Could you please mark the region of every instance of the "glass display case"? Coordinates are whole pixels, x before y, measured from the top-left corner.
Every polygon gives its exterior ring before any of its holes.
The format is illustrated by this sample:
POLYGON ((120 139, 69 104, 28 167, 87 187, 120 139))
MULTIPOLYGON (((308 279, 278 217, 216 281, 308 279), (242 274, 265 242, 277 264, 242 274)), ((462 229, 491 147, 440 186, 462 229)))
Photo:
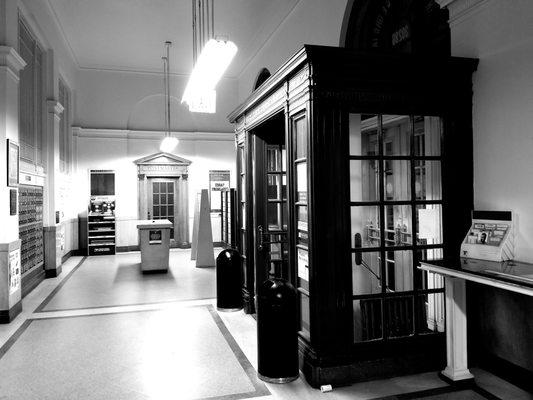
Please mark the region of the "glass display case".
POLYGON ((465 232, 468 228, 473 200, 472 177, 471 76, 477 65, 477 60, 438 56, 386 55, 322 46, 306 46, 289 60, 229 116, 236 125, 241 182, 238 196, 247 213, 239 213, 241 232, 239 247, 249 279, 244 290, 253 299, 256 284, 268 276, 268 261, 275 251, 264 252, 265 214, 271 215, 277 229, 286 230, 286 250, 279 253, 287 261, 282 274, 297 288, 299 297, 299 328, 301 369, 311 385, 334 384, 439 369, 445 358, 443 281, 435 275, 418 270, 419 261, 457 255, 465 232), (280 149, 275 171, 268 166, 271 158, 263 151, 273 145, 280 149))

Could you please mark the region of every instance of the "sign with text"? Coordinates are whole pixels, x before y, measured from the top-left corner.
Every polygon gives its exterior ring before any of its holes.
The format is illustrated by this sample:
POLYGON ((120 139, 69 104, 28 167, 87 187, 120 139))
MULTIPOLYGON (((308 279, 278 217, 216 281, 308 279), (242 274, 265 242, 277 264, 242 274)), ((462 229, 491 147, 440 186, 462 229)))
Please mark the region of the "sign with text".
POLYGON ((9 285, 9 293, 10 295, 14 293, 21 288, 21 270, 20 249, 16 249, 9 253, 9 268, 8 272, 9 276, 8 275, 9 285))
POLYGON ((230 170, 209 170, 209 187, 210 191, 211 211, 221 211, 221 197, 220 192, 224 190, 230 190, 230 170))
POLYGON ((149 233, 149 244, 152 245, 157 244, 161 244, 162 242, 162 230, 158 229, 160 230, 150 230, 149 233))

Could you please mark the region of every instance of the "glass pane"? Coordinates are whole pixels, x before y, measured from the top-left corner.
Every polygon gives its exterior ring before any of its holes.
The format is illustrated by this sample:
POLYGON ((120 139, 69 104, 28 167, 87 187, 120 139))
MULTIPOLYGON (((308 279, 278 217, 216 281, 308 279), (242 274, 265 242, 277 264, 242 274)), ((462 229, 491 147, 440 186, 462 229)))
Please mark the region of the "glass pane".
POLYGON ((384 191, 386 200, 401 201, 411 199, 411 179, 410 162, 406 160, 384 160, 384 191))
POLYGON ((387 337, 399 337, 412 335, 414 332, 414 325, 413 296, 401 296, 397 297, 385 298, 385 310, 386 314, 385 317, 387 321, 387 337))
POLYGON ((303 249, 297 248, 298 276, 298 285, 306 290, 309 290, 309 268, 308 251, 303 249))
POLYGON ((441 179, 441 161, 415 160, 415 194, 417 200, 442 200, 441 179))
POLYGON ((419 296, 417 302, 417 316, 416 321, 417 331, 422 334, 427 334, 441 332, 445 332, 445 302, 443 293, 431 293, 419 296))
POLYGON ((247 248, 246 246, 247 242, 246 240, 247 240, 246 232, 244 231, 242 231, 241 234, 241 247, 243 255, 246 256, 246 252, 247 248))
POLYGON ((281 243, 271 243, 270 246, 270 259, 273 260, 282 260, 282 252, 281 243))
POLYGON ((441 151, 440 146, 441 146, 442 124, 441 118, 437 117, 430 117, 416 116, 414 119, 414 151, 416 156, 440 156, 441 151))
POLYGON ((153 205, 158 205, 159 203, 159 196, 158 194, 154 194, 153 197, 153 205))
POLYGON ((362 299, 360 300, 354 300, 353 304, 354 324, 354 342, 361 342, 379 339, 383 338, 382 319, 382 299, 362 299))
POLYGON ((174 191, 174 182, 167 182, 167 193, 173 193, 174 191))
POLYGON ((305 117, 298 119, 294 121, 294 129, 296 140, 296 159, 305 158, 307 157, 307 136, 306 121, 305 117))
POLYGON ((268 146, 267 149, 267 171, 271 172, 280 171, 281 171, 281 154, 280 147, 278 146, 268 146))
POLYGON ((381 277, 381 258, 379 252, 365 252, 363 253, 356 253, 352 254, 352 289, 353 295, 360 295, 382 293, 381 277))
POLYGON ((154 206, 153 209, 153 217, 155 218, 160 216, 160 210, 158 206, 154 206))
POLYGON ((307 231, 299 230, 298 229, 297 236, 297 244, 300 245, 307 247, 309 244, 308 233, 307 231))
POLYGON ((268 230, 282 230, 281 222, 282 224, 282 208, 283 204, 279 203, 267 203, 267 212, 268 230))
POLYGON ((310 335, 310 312, 309 299, 304 293, 299 293, 300 301, 300 330, 304 332, 306 335, 310 335))
POLYGON ((281 188, 282 200, 286 200, 287 198, 287 178, 285 174, 284 174, 280 177, 282 177, 282 184, 281 188))
POLYGON ((281 163, 282 163, 281 167, 283 172, 286 172, 287 170, 287 152, 285 148, 285 146, 283 146, 281 152, 281 163))
POLYGON ((359 201, 379 201, 379 162, 376 160, 350 160, 350 184, 351 200, 352 202, 359 201))
POLYGON ((297 164, 296 165, 296 184, 297 192, 296 201, 300 202, 307 202, 307 162, 302 162, 297 164))
POLYGON ((159 182, 154 182, 153 185, 153 193, 159 193, 160 191, 160 186, 159 182))
POLYGON ((377 122, 378 120, 376 115, 371 115, 349 114, 349 139, 350 155, 355 156, 362 156, 360 155, 369 156, 378 155, 379 148, 378 145, 378 127, 377 122))
POLYGON ((385 228, 385 232, 386 236, 385 241, 386 246, 406 246, 412 244, 412 228, 411 205, 389 205, 384 208, 386 221, 385 228))
POLYGON ((385 268, 386 280, 385 278, 387 292, 394 292, 409 291, 413 290, 413 255, 412 251, 387 251, 385 254, 385 268))
POLYGON ((281 200, 282 189, 281 184, 282 177, 283 176, 279 175, 268 174, 267 177, 267 196, 268 200, 281 200))
POLYGON ((301 231, 308 232, 308 213, 307 206, 297 206, 297 230, 301 231))
POLYGON ((174 206, 170 205, 170 207, 169 205, 167 209, 168 215, 168 216, 173 217, 174 213, 174 206))
POLYGON ((167 204, 167 195, 163 193, 161 193, 160 198, 160 204, 167 204))
POLYGON ((376 247, 380 246, 380 232, 379 209, 377 206, 355 206, 351 208, 351 238, 352 248, 369 247, 376 247))
POLYGON ((159 209, 159 216, 162 217, 166 217, 167 215, 167 207, 165 206, 160 206, 159 209))
POLYGON ((441 205, 429 205, 417 205, 416 219, 417 223, 416 231, 418 244, 442 244, 442 209, 441 205))
POLYGON ((409 116, 391 115, 383 115, 383 154, 387 156, 406 156, 410 155, 410 120, 409 116))
MULTIPOLYGON (((432 273, 427 271, 421 270, 417 268, 415 271, 414 282, 415 287, 420 290, 431 289, 439 289, 444 288, 444 278, 440 275, 432 273)), ((417 266, 420 265, 420 260, 428 261, 442 259, 443 257, 443 249, 425 249, 417 251, 417 266)))
POLYGON ((241 203, 241 228, 245 228, 246 226, 246 205, 243 203, 241 203))
POLYGON ((174 196, 173 192, 167 195, 167 200, 168 204, 174 204, 174 196))

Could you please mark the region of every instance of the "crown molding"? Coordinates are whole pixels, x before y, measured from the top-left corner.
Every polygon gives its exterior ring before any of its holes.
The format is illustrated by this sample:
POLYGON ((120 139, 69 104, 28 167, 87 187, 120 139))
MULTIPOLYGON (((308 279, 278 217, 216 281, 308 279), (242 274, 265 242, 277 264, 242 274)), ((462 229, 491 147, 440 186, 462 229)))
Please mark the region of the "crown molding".
POLYGON ((435 0, 440 6, 442 8, 447 8, 449 11, 449 19, 450 25, 461 20, 475 12, 479 10, 480 7, 488 3, 491 0, 435 0))
MULTIPOLYGON (((128 130, 112 129, 94 128, 72 127, 73 136, 85 138, 111 139, 134 140, 148 140, 161 141, 165 136, 165 131, 160 131, 156 130, 152 131, 144 130, 128 130)), ((180 140, 199 141, 229 141, 234 142, 235 138, 233 132, 200 132, 196 131, 192 132, 175 131, 170 134, 180 140)))

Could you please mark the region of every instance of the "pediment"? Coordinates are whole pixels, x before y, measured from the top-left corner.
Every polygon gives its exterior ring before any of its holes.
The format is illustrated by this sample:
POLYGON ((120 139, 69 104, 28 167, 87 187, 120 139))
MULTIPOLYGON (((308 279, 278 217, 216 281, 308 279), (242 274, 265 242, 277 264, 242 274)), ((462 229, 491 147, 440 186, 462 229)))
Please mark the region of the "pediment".
POLYGON ((159 152, 148 156, 143 157, 134 161, 135 165, 176 165, 187 166, 191 164, 191 161, 173 154, 163 152, 159 152))

